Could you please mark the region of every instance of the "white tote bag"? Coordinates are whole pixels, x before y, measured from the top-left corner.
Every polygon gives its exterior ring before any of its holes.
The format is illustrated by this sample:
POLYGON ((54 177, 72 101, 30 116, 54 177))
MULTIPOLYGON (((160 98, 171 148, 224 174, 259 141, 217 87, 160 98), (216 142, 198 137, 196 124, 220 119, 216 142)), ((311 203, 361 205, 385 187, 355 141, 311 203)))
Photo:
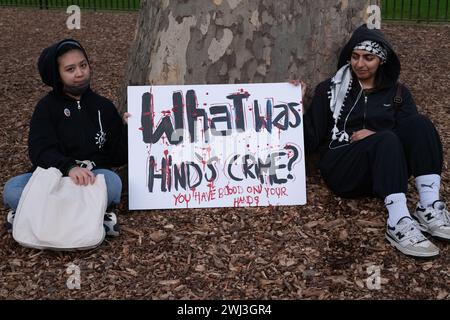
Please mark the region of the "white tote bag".
POLYGON ((78 186, 68 177, 63 177, 60 171, 55 168, 43 169, 38 166, 24 189, 18 205, 13 224, 13 238, 23 246, 40 249, 63 250, 80 250, 93 248, 101 244, 105 236, 105 231, 103 225, 103 220, 107 205, 107 193, 105 181, 103 174, 97 175, 94 184, 86 186, 78 186))

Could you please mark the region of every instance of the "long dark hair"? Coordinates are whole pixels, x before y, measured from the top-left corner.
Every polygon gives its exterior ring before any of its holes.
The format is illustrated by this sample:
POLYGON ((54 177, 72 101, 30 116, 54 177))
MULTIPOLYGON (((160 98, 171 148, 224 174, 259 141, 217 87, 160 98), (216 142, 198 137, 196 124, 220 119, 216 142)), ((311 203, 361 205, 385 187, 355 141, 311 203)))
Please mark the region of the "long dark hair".
MULTIPOLYGON (((389 87, 393 86, 394 84, 393 80, 389 77, 387 76, 385 68, 385 63, 381 64, 380 64, 377 70, 375 77, 374 86, 373 90, 378 90, 389 87)), ((356 78, 357 80, 357 77, 352 67, 351 69, 352 75, 354 79, 356 78)))

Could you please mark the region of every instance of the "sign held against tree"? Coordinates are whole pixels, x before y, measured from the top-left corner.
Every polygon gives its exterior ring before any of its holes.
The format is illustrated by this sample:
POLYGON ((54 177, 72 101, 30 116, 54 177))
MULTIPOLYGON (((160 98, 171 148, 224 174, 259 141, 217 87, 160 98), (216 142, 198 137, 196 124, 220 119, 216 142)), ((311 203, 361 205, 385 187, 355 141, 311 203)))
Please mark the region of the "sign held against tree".
POLYGON ((129 159, 129 210, 148 209, 226 207, 292 205, 306 204, 306 190, 303 140, 302 105, 300 88, 287 83, 270 83, 264 84, 149 86, 128 86, 128 112, 132 114, 128 121, 129 159))

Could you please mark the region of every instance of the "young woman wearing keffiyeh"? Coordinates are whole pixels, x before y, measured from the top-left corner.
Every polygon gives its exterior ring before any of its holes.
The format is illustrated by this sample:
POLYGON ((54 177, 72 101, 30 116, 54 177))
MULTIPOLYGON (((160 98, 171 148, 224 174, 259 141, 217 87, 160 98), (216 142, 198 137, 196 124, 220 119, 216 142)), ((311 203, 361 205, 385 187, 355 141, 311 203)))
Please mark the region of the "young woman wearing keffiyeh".
POLYGON ((429 119, 419 113, 409 90, 402 85, 401 90, 402 105, 396 110, 393 100, 397 93, 400 70, 400 62, 392 47, 379 30, 370 30, 364 25, 357 29, 343 49, 340 56, 337 73, 331 78, 321 83, 317 87, 311 104, 304 117, 305 145, 307 152, 319 150, 321 156, 319 165, 322 176, 329 187, 334 193, 342 197, 351 198, 373 195, 383 199, 388 212, 386 235, 387 240, 404 254, 417 257, 432 257, 439 255, 439 249, 423 235, 422 231, 434 237, 450 240, 450 215, 439 195, 440 181, 443 160, 442 147, 438 133, 429 119), (420 201, 411 215, 407 207, 406 196, 408 179, 412 174, 415 178, 416 185, 420 201))

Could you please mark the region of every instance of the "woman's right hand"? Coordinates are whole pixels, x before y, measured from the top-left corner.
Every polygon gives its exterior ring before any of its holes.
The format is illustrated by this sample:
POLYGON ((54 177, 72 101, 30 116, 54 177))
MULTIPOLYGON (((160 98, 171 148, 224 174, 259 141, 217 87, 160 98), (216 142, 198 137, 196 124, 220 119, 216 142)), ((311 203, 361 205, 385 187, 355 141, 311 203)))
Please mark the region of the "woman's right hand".
POLYGON ((307 84, 303 81, 295 79, 296 80, 290 80, 289 83, 293 85, 298 86, 300 85, 301 87, 302 96, 302 100, 304 100, 306 91, 308 87, 307 88, 307 84))
POLYGON ((366 129, 362 129, 360 130, 355 132, 351 135, 350 139, 350 143, 351 143, 362 140, 366 138, 371 135, 375 134, 376 132, 366 129))
POLYGON ((93 184, 95 181, 95 174, 91 171, 86 168, 82 168, 77 166, 78 167, 74 167, 69 171, 68 175, 76 185, 82 185, 86 186, 89 184, 93 184))

